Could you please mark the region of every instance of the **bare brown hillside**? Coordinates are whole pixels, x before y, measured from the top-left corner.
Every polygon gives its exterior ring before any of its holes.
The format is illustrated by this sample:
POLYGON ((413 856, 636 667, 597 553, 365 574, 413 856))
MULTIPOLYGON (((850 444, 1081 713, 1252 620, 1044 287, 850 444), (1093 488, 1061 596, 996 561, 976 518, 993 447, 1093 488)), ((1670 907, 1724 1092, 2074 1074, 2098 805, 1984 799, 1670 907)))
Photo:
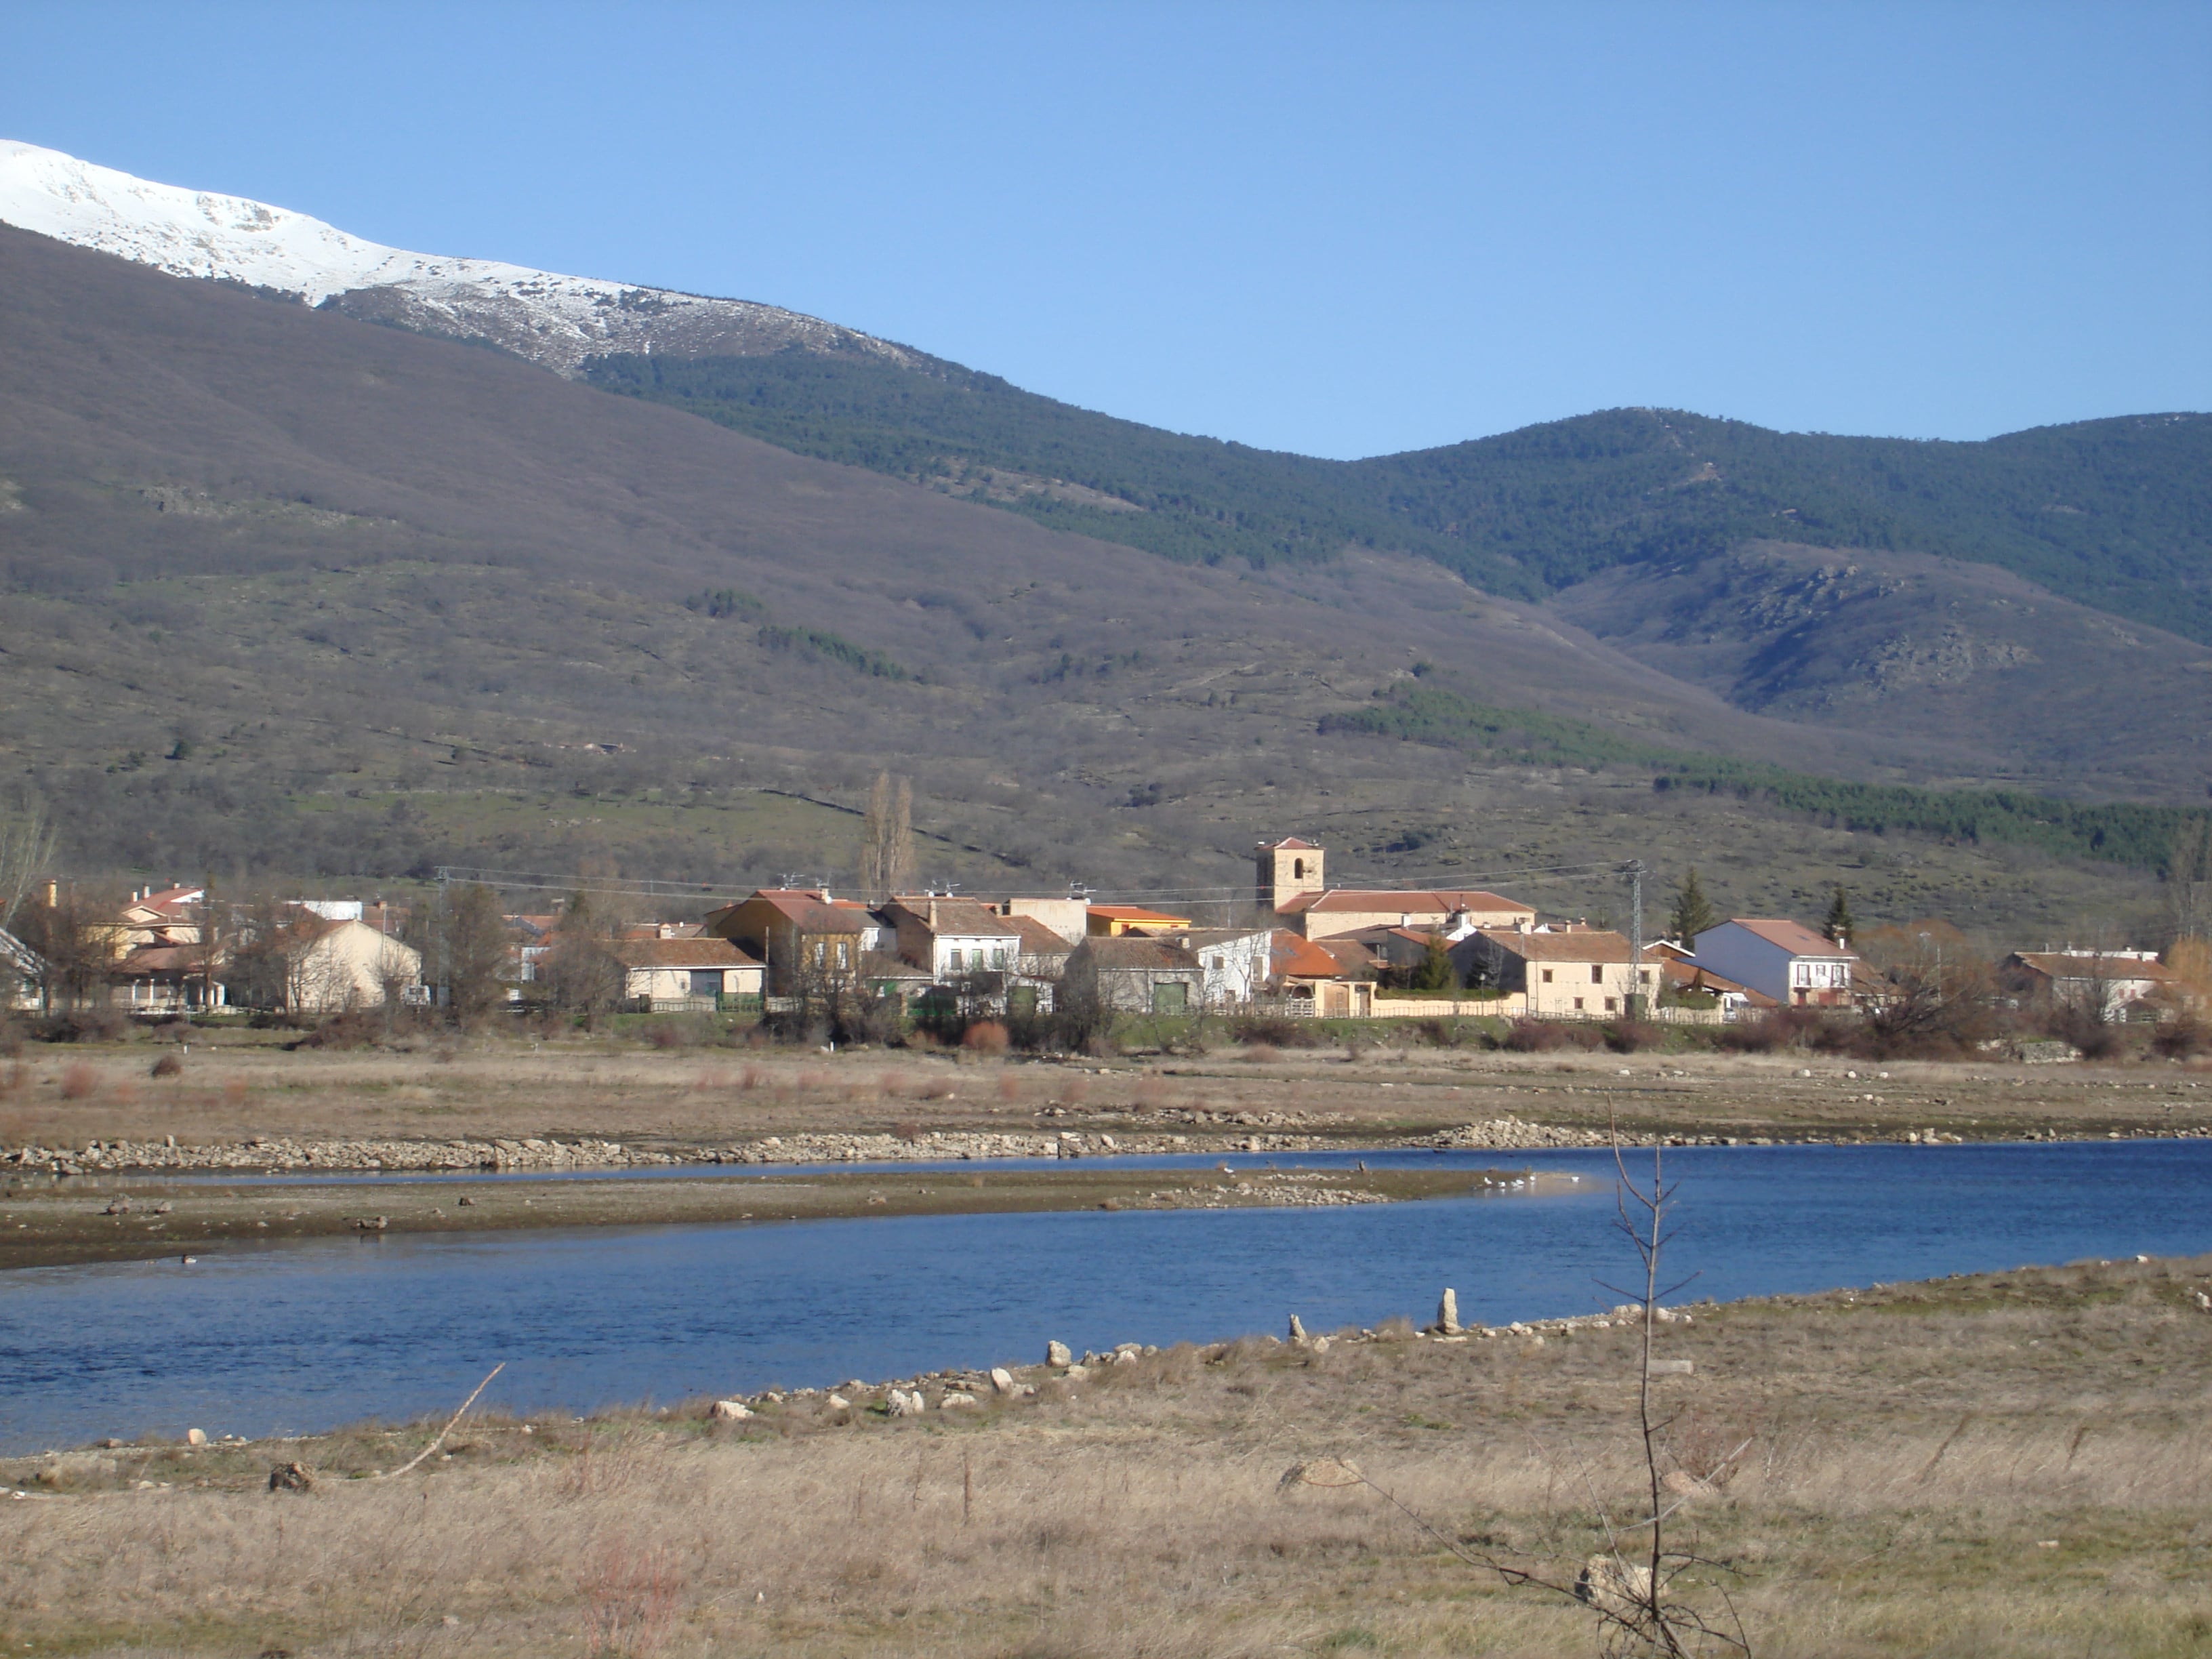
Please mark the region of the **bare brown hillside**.
MULTIPOLYGON (((501 354, 182 281, 26 234, 0 229, 0 677, 9 715, 0 744, 9 772, 65 807, 80 866, 392 872, 442 860, 565 868, 593 857, 641 872, 729 880, 848 866, 847 804, 879 765, 912 774, 923 796, 932 875, 1238 888, 1251 839, 1302 822, 1328 829, 1371 875, 1539 856, 1563 837, 1595 858, 1655 850, 1624 781, 1483 770, 1419 745, 1318 738, 1315 723, 1430 661, 1502 703, 1569 714, 1673 744, 1859 776, 1905 769, 1965 778, 2010 769, 1985 746, 1870 734, 1749 714, 1530 606, 1491 599, 1429 562, 1368 553, 1289 574, 1179 565, 854 469, 802 458, 674 410, 604 394, 501 354)), ((1710 807, 1701 857, 1738 856, 1760 891, 1817 891, 1832 860, 1755 816, 1710 807)), ((1942 883, 2016 884, 2011 865, 1956 849, 1929 849, 1942 883)), ((2100 871, 2039 903, 2140 889, 2140 878, 2100 871)))

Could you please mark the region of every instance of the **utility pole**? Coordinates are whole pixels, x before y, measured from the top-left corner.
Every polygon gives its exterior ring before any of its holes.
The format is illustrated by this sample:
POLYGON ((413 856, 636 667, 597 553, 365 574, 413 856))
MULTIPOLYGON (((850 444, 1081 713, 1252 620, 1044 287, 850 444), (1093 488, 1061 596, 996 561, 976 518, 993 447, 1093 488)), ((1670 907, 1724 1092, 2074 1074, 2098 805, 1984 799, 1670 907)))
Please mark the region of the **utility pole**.
POLYGON ((1631 860, 1622 870, 1630 880, 1632 908, 1632 981, 1626 1005, 1628 1018, 1640 1022, 1649 1018, 1650 1000, 1644 989, 1644 940, 1643 884, 1647 868, 1640 859, 1631 860))

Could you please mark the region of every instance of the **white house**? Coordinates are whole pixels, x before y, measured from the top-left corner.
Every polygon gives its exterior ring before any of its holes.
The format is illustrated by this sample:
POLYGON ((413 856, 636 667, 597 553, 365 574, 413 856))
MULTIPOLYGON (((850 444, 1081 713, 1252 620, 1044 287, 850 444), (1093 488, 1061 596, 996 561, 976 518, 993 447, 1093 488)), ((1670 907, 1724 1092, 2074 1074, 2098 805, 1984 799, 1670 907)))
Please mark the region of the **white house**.
POLYGON ((1012 973, 1024 953, 1024 932, 1018 922, 979 901, 911 896, 892 901, 878 914, 896 931, 897 953, 906 961, 928 970, 939 983, 978 972, 1012 973))
POLYGON ((1274 929, 1264 927, 1243 929, 1190 929, 1176 935, 1176 941, 1194 954, 1204 974, 1200 995, 1204 1007, 1213 1009, 1233 1007, 1269 994, 1272 976, 1272 945, 1274 929))
POLYGON ((1693 942, 1692 962, 1700 967, 1786 1006, 1852 1007, 1854 975, 1859 959, 1846 944, 1832 942, 1802 924, 1786 919, 1734 918, 1700 933, 1693 942))

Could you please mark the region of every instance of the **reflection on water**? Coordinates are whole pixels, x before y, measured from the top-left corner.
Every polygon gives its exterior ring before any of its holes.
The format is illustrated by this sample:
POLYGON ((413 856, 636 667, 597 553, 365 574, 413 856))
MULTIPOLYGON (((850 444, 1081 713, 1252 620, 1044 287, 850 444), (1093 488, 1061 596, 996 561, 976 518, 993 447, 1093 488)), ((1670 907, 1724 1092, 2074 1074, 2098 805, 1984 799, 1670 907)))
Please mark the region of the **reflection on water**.
MULTIPOLYGON (((1586 1311, 1618 1300, 1594 1282, 1624 1271, 1605 1153, 1511 1154, 1513 1163, 1584 1176, 1582 1189, 1334 1209, 991 1215, 216 1247, 190 1269, 173 1261, 21 1270, 0 1275, 0 1449, 16 1451, 193 1427, 255 1436, 450 1408, 496 1360, 507 1366, 487 1400, 520 1408, 592 1406, 1038 1358, 1048 1336, 1083 1346, 1210 1340, 1280 1328, 1293 1310, 1314 1330, 1432 1311, 1441 1286, 1455 1286, 1462 1318, 1491 1322, 1586 1311)), ((1990 1146, 1697 1148, 1667 1155, 1682 1188, 1674 1266, 1702 1275, 1684 1298, 1800 1291, 2086 1257, 2212 1251, 2212 1140, 1990 1146)), ((1497 1154, 1451 1154, 1470 1170, 1501 1162, 1497 1154)))

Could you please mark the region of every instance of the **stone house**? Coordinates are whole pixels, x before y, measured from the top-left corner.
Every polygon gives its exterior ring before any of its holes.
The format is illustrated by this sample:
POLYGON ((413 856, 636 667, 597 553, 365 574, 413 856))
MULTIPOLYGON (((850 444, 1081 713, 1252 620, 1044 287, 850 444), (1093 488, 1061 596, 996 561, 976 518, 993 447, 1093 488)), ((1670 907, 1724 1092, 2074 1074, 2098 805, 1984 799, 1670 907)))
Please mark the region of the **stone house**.
POLYGON ((1656 998, 1658 966, 1648 959, 1638 970, 1632 963, 1630 940, 1614 931, 1577 927, 1554 930, 1484 929, 1452 948, 1453 964, 1465 982, 1523 994, 1528 1012, 1533 1018, 1606 1019, 1623 1018, 1633 994, 1656 998))
POLYGON ((1205 971, 1194 953, 1160 939, 1129 935, 1113 937, 1099 935, 1086 939, 1069 957, 1063 983, 1068 995, 1082 995, 1094 991, 1101 1005, 1116 1012, 1176 1015, 1197 1012, 1204 1004, 1205 971))
POLYGON ((1771 918, 1732 918, 1699 933, 1692 943, 1693 963, 1784 1006, 1855 1007, 1854 977, 1859 959, 1846 944, 1833 942, 1794 920, 1771 918))

